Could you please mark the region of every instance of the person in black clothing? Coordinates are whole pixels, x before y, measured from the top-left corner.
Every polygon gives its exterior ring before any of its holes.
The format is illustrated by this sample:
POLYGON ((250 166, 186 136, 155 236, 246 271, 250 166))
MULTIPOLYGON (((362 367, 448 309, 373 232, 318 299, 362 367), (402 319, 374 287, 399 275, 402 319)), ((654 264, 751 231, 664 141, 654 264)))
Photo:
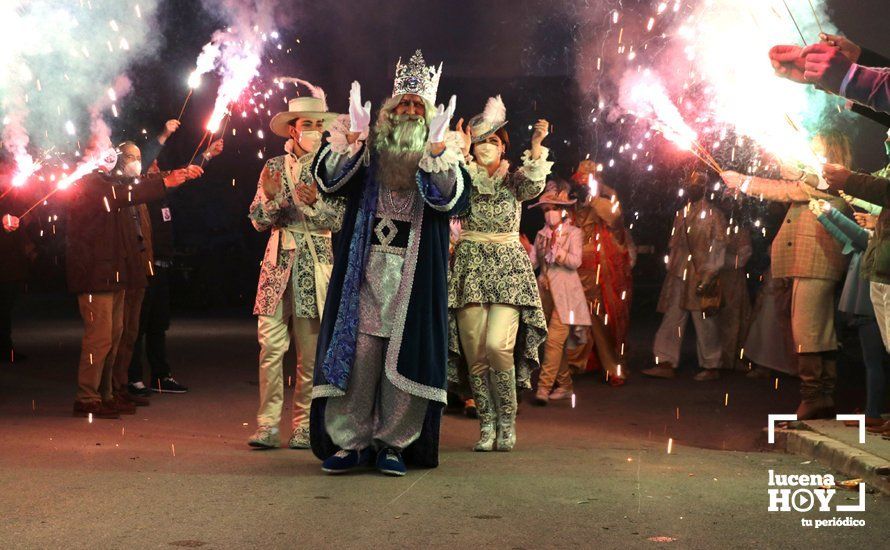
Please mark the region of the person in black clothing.
POLYGON ((15 349, 12 338, 12 311, 24 284, 27 278, 29 261, 34 258, 34 247, 21 227, 19 217, 5 212, 2 216, 2 230, 0 230, 0 293, 0 363, 24 361, 26 357, 15 349))
MULTIPOLYGON (((129 367, 129 393, 146 398, 151 392, 166 393, 186 393, 188 388, 173 378, 166 351, 166 332, 170 326, 170 291, 169 282, 174 252, 172 214, 169 202, 166 197, 146 204, 150 220, 151 232, 153 274, 149 279, 143 300, 138 330, 129 367), (149 385, 144 383, 143 349, 151 370, 149 385)), ((143 149, 147 150, 143 156, 151 174, 158 170, 157 159, 168 138, 179 128, 179 120, 170 120, 165 125, 164 132, 143 149)), ((211 144, 202 155, 208 161, 222 152, 223 140, 219 139, 211 144)))

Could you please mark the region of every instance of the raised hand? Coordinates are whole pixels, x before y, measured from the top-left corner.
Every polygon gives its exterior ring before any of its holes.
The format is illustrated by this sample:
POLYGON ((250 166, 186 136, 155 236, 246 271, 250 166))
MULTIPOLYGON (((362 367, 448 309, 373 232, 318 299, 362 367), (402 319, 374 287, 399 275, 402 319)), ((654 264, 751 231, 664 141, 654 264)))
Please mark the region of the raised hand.
POLYGON ((361 134, 365 132, 369 129, 371 117, 371 103, 369 100, 362 106, 361 97, 361 88, 359 82, 354 81, 351 86, 349 104, 350 128, 350 132, 361 134))
POLYGON ((2 218, 3 229, 8 233, 16 231, 20 226, 20 219, 17 217, 10 214, 5 214, 2 218))
POLYGON ((540 145, 545 137, 549 134, 549 130, 550 126, 548 121, 544 119, 539 119, 534 125, 533 130, 533 134, 531 140, 532 145, 540 145))
POLYGON ((839 91, 842 82, 852 63, 848 57, 841 52, 840 48, 824 43, 817 43, 806 47, 802 51, 805 61, 805 71, 803 77, 806 82, 815 84, 827 91, 835 93, 839 91))
POLYGON ((805 65, 805 60, 802 54, 803 48, 793 45, 777 45, 770 49, 769 56, 772 66, 778 75, 793 81, 804 84, 809 83, 804 79, 805 65))
POLYGON ((853 63, 857 63, 862 51, 861 47, 846 38, 842 36, 823 33, 820 36, 820 40, 830 46, 836 46, 844 56, 845 56, 853 63))
POLYGON ((460 118, 457 123, 455 131, 459 133, 463 141, 462 152, 465 157, 469 155, 472 142, 472 137, 470 131, 469 124, 465 129, 463 125, 465 119, 460 118))
POLYGON ((720 175, 728 189, 739 189, 742 185, 744 181, 745 177, 741 174, 737 172, 733 171, 723 171, 720 175))
POLYGON ((841 165, 828 163, 823 166, 823 178, 830 187, 838 189, 838 188, 842 189, 852 172, 841 165))
POLYGON ((441 103, 438 107, 436 113, 430 122, 429 143, 443 143, 446 131, 447 131, 456 108, 456 95, 452 95, 446 108, 441 103))
POLYGON ((165 186, 169 188, 174 188, 179 186, 186 181, 198 178, 203 175, 204 171, 200 166, 194 165, 189 165, 189 166, 171 171, 164 179, 165 186))
POLYGON ((206 150, 204 154, 208 161, 209 160, 217 156, 223 152, 224 142, 222 138, 220 138, 211 143, 206 150))

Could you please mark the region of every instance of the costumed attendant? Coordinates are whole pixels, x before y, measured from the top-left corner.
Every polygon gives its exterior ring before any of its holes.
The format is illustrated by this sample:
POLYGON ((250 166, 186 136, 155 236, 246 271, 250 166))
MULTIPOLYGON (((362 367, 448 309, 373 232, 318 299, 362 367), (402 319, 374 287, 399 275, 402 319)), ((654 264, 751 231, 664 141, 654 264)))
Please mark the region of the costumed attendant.
MULTIPOLYGON (((461 120, 456 127, 464 136, 464 152, 469 160, 468 168, 472 181, 469 210, 461 219, 462 229, 455 251, 449 286, 450 329, 450 351, 455 355, 463 354, 480 424, 480 438, 473 449, 478 451, 511 451, 516 441, 515 423, 517 404, 516 387, 530 388, 530 372, 539 366, 538 349, 546 337, 546 324, 531 262, 519 239, 522 202, 533 198, 543 191, 547 176, 553 163, 547 160, 548 151, 541 143, 548 133, 548 121, 540 120, 535 124, 530 147, 523 155, 523 166, 511 172, 509 163, 504 157, 510 140, 505 129, 506 110, 500 96, 489 98, 483 113, 470 119, 465 132, 461 120)), ((451 382, 458 382, 460 378, 452 368, 451 382)), ((463 361, 453 359, 451 366, 461 365, 463 361)))
POLYGON ((320 333, 313 392, 311 441, 314 453, 324 460, 323 471, 336 475, 371 463, 376 452, 376 469, 387 475, 404 476, 407 463, 430 467, 438 465, 438 438, 442 407, 447 403, 448 307, 449 217, 466 209, 471 183, 465 168, 460 135, 446 133, 457 102, 453 95, 448 106, 434 107, 442 67, 427 67, 419 49, 406 64, 397 62, 393 95, 383 103, 370 137, 371 103, 362 104, 360 84, 352 83, 349 120, 339 119, 332 126, 330 137, 313 162, 311 171, 324 195, 345 197, 346 209, 342 231, 336 244, 334 265, 320 333))
POLYGON ((538 382, 535 399, 536 404, 545 405, 551 400, 569 399, 573 393, 573 386, 566 347, 583 347, 591 325, 591 317, 583 286, 577 270, 582 263, 583 245, 583 232, 571 224, 567 210, 576 202, 564 191, 547 190, 533 207, 543 208, 546 226, 537 233, 532 254, 532 262, 535 268, 540 268, 538 283, 545 314, 549 320, 544 360, 538 382))
MULTIPOLYGON (((750 322, 752 306, 748 289, 746 267, 753 253, 750 231, 747 225, 732 224, 728 227, 723 269, 718 274, 722 306, 718 314, 723 352, 723 365, 724 369, 744 371, 748 368, 743 362, 741 354, 750 322)), ((726 195, 719 205, 723 208, 724 215, 730 217, 730 223, 733 223, 733 206, 736 200, 726 195)))
POLYGON ((294 338, 302 361, 297 366, 294 388, 292 430, 287 446, 292 449, 309 449, 309 418, 317 339, 333 260, 331 232, 338 232, 342 223, 343 205, 340 199, 319 196, 310 172, 310 164, 320 145, 324 129, 338 114, 328 112, 323 90, 307 84, 314 95, 292 99, 288 103, 288 111, 276 114, 269 125, 274 134, 287 138, 286 154, 268 160, 260 176, 256 195, 250 207, 250 218, 257 231, 272 230, 261 266, 254 311, 258 318, 260 406, 257 415, 258 430, 247 442, 251 447, 276 448, 280 446, 279 428, 284 398, 283 359, 294 338))
POLYGON ((591 362, 602 368, 610 385, 619 386, 625 383, 627 372, 626 365, 622 365, 622 357, 629 327, 633 279, 632 272, 636 257, 635 245, 629 231, 624 226, 622 212, 614 189, 597 180, 596 163, 586 159, 580 163, 577 171, 572 177, 574 192, 579 199, 574 208, 574 225, 583 231, 584 238, 582 263, 578 270, 592 316, 591 336, 585 345, 569 351, 570 365, 576 371, 586 371, 591 362))
MULTIPOLYGON (((729 189, 737 189, 749 196, 791 204, 785 219, 771 246, 771 271, 774 278, 792 278, 791 324, 801 383, 801 402, 796 413, 800 420, 833 416, 834 412, 833 396, 836 380, 836 361, 837 339, 834 322, 835 312, 834 294, 836 285, 845 276, 848 260, 843 254, 840 245, 819 222, 808 207, 810 199, 823 199, 845 214, 851 212, 846 203, 837 196, 820 191, 811 185, 821 183, 816 176, 801 170, 783 167, 783 180, 774 180, 744 175, 730 171, 720 174, 729 189)), ((833 132, 820 134, 813 142, 814 151, 830 161, 848 167, 852 158, 849 141, 845 136, 833 132)))
POLYGON ((695 381, 719 380, 722 363, 722 345, 717 313, 720 305, 720 291, 717 283, 719 271, 724 268, 727 224, 724 214, 707 197, 707 178, 702 172, 693 172, 686 184, 685 192, 689 202, 677 213, 672 229, 667 260, 667 272, 659 298, 658 311, 663 314, 662 322, 656 334, 653 347, 655 366, 642 371, 643 375, 659 378, 674 378, 679 364, 683 336, 690 317, 695 327, 698 362, 701 371, 694 376, 695 381))

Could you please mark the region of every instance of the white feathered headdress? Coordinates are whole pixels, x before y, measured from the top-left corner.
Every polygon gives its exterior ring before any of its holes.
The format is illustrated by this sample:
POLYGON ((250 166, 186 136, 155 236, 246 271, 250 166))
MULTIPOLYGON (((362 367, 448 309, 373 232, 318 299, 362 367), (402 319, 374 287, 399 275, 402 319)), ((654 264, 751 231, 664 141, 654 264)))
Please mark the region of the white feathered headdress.
POLYGON ((468 126, 471 130, 474 143, 485 139, 508 123, 506 117, 506 108, 500 95, 488 98, 482 113, 475 116, 469 121, 468 126))

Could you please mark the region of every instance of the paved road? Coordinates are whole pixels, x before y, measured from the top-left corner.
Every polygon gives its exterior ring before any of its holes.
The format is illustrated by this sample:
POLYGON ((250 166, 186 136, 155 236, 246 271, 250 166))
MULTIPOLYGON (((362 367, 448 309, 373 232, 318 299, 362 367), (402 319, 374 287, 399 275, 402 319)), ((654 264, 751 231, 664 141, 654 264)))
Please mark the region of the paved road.
MULTIPOLYGON (((385 478, 371 472, 337 478, 322 476, 318 463, 307 451, 253 451, 244 444, 253 429, 256 398, 256 347, 251 319, 201 319, 176 321, 170 348, 179 378, 194 388, 188 395, 156 397, 134 417, 92 423, 70 417, 79 332, 78 322, 70 318, 46 324, 26 323, 19 332, 20 346, 31 353, 31 362, 0 367, 0 545, 4 547, 145 548, 178 546, 217 548, 254 547, 471 547, 481 545, 502 548, 572 547, 791 548, 877 548, 887 536, 890 508, 885 496, 867 495, 866 513, 847 514, 867 521, 865 528, 803 528, 800 517, 820 519, 836 514, 767 513, 767 473, 826 473, 819 465, 767 450, 759 432, 768 412, 789 412, 795 404, 796 385, 790 380, 751 381, 738 374, 706 385, 693 382, 689 371, 676 381, 634 380, 622 389, 612 389, 588 375, 577 382, 577 406, 523 407, 519 421, 519 443, 515 453, 469 453, 477 431, 476 421, 449 415, 444 422, 442 464, 437 470, 413 471, 403 479, 385 478), (674 438, 673 454, 666 454, 668 437, 674 438)), ((632 364, 643 365, 644 344, 632 364)))

